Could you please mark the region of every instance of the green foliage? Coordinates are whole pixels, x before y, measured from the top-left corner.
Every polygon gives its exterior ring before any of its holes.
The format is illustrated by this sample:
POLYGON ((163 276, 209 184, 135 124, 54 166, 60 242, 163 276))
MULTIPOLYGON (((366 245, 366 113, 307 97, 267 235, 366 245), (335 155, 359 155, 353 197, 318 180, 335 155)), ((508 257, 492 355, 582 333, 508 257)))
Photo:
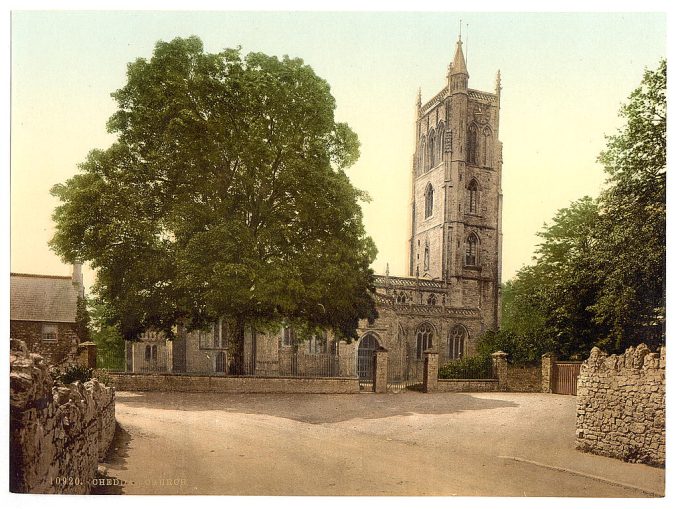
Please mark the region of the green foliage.
POLYGON ((521 270, 504 288, 502 306, 502 331, 488 334, 482 341, 509 352, 514 358, 535 359, 544 351, 554 351, 562 357, 585 357, 594 345, 615 352, 643 341, 655 347, 664 342, 665 304, 665 223, 666 64, 664 60, 657 71, 646 71, 641 87, 635 90, 621 112, 626 121, 625 127, 616 135, 608 138, 606 150, 598 158, 610 176, 608 188, 595 200, 586 197, 557 212, 552 223, 539 233, 543 240, 537 249, 534 264, 521 270))
POLYGON ((551 349, 539 336, 528 333, 525 335, 520 335, 509 330, 502 328, 498 330, 487 330, 479 339, 477 345, 477 355, 484 357, 490 357, 491 354, 498 351, 502 351, 508 354, 508 361, 518 364, 534 364, 540 361, 541 355, 551 349))
POLYGON ((92 339, 97 346, 97 367, 106 369, 121 370, 125 369, 125 342, 115 325, 110 325, 110 322, 114 320, 106 304, 100 301, 93 300, 88 302, 90 311, 91 321, 92 339))
POLYGON ((58 368, 54 368, 51 373, 53 379, 64 384, 70 384, 78 381, 83 383, 93 378, 93 369, 80 365, 70 365, 62 370, 58 368))
POLYGON ((172 337, 174 327, 179 321, 191 329, 203 327, 220 317, 232 317, 242 334, 245 323, 274 322, 288 319, 330 329, 346 337, 355 337, 359 319, 376 317, 370 265, 377 251, 364 229, 359 201, 366 196, 352 185, 344 171, 360 156, 357 136, 347 125, 334 121, 335 102, 328 84, 301 60, 254 53, 242 56, 239 49, 228 49, 216 54, 205 53, 197 36, 158 43, 152 57, 128 64, 127 83, 112 95, 119 106, 107 125, 119 138, 108 150, 93 150, 76 175, 51 191, 63 203, 53 212, 57 230, 50 245, 64 260, 85 259, 97 272, 95 291, 110 310, 110 325, 115 325, 125 339, 134 339, 151 327, 172 337))
POLYGON ((486 379, 491 377, 491 356, 479 354, 475 356, 465 357, 461 359, 447 363, 439 367, 438 378, 443 379, 486 379))
POLYGON ((87 300, 84 298, 79 296, 77 301, 76 314, 76 324, 77 332, 80 342, 84 342, 91 341, 90 326, 90 317, 87 305, 87 300))

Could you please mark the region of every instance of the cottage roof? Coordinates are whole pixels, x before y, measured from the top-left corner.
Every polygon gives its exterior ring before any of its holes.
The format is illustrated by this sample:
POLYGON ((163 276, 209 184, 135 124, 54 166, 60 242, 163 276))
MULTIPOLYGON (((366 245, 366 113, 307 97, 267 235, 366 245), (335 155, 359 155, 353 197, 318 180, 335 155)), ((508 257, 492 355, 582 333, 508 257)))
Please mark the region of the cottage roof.
POLYGON ((57 322, 75 323, 78 297, 79 292, 71 277, 11 273, 10 278, 10 320, 57 322))

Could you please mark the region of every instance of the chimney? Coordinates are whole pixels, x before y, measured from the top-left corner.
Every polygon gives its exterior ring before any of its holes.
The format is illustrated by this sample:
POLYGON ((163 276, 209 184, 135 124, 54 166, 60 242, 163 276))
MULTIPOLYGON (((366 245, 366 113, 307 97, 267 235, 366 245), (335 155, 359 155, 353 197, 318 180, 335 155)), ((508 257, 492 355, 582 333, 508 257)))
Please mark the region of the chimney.
POLYGON ((84 288, 82 272, 82 262, 76 260, 73 264, 72 278, 72 282, 78 293, 80 297, 84 297, 84 288))

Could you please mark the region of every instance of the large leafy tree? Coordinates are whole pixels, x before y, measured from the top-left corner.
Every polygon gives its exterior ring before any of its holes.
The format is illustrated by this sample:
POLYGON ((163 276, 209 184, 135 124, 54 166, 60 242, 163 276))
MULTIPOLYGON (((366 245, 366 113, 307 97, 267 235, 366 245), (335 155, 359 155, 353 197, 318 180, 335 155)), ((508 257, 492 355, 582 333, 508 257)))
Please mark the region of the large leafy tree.
POLYGON ((365 196, 351 184, 343 170, 355 162, 360 152, 357 136, 347 125, 334 120, 335 103, 328 84, 299 59, 278 58, 254 52, 243 57, 237 48, 214 54, 206 53, 197 37, 158 43, 150 60, 139 59, 128 65, 127 84, 113 94, 119 109, 109 120, 108 129, 119 137, 109 149, 92 151, 75 176, 51 191, 63 202, 54 213, 56 231, 50 246, 66 260, 87 260, 97 272, 95 289, 125 339, 135 339, 144 329, 153 328, 170 334, 179 321, 190 329, 202 327, 221 317, 228 317, 234 329, 234 364, 241 369, 244 326, 287 320, 304 326, 330 328, 346 338, 354 337, 358 319, 375 317, 370 264, 376 256, 375 245, 365 233, 359 201, 365 196))

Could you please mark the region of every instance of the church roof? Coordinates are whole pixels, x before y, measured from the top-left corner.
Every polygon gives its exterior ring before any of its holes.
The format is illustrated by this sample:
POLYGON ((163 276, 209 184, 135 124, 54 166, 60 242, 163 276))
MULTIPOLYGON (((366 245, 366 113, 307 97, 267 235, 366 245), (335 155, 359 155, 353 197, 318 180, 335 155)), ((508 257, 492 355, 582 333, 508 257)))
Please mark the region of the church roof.
POLYGON ((71 277, 11 273, 10 278, 10 320, 56 322, 75 323, 78 297, 78 290, 71 277))

